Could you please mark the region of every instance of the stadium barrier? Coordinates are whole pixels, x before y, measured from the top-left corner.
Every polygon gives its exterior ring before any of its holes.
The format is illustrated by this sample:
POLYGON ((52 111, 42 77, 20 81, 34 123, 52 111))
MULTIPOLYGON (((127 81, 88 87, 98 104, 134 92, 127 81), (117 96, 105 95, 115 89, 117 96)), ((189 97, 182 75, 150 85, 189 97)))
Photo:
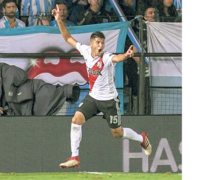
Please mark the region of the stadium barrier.
MULTIPOLYGON (((138 86, 140 90, 138 97, 132 97, 130 93, 124 94, 124 99, 122 103, 121 101, 121 106, 122 114, 127 115, 144 115, 176 114, 182 114, 182 87, 172 87, 171 89, 167 87, 153 87, 149 86, 149 79, 147 83, 144 76, 140 77, 138 74, 139 83, 138 86), (132 107, 132 101, 133 103, 133 110, 132 107)), ((78 52, 77 54, 71 53, 51 53, 53 54, 47 53, 0 53, 0 58, 14 58, 40 58, 71 57, 75 58, 82 57, 78 52)), ((70 105, 69 109, 66 102, 65 105, 60 111, 58 115, 73 115, 77 108, 79 104, 85 96, 82 89, 79 101, 74 105, 70 105)), ((182 53, 136 53, 133 55, 136 57, 140 57, 144 54, 142 58, 144 62, 144 57, 178 57, 182 56, 182 53)), ((123 89, 118 89, 118 94, 123 93, 123 89)), ((142 69, 142 74, 146 71, 142 69)), ((128 91, 125 86, 125 91, 128 91)), ((118 52, 113 54, 119 54, 118 52)), ((119 99, 122 100, 122 98, 119 99)))
MULTIPOLYGON (((122 114, 129 115, 145 115, 176 114, 182 114, 182 87, 171 87, 171 89, 168 87, 160 87, 156 86, 156 87, 149 85, 149 82, 145 83, 145 58, 154 57, 181 57, 183 53, 145 53, 143 49, 143 30, 147 31, 143 27, 143 21, 139 17, 140 34, 140 38, 139 36, 141 48, 142 49, 141 53, 136 53, 134 57, 140 57, 139 74, 137 78, 139 79, 139 86, 138 84, 139 90, 138 97, 126 97, 130 100, 125 101, 129 104, 129 112, 124 111, 124 97, 120 98, 121 102, 121 108, 122 114), (171 99, 169 101, 168 95, 171 99), (132 107, 132 101, 133 103, 133 110, 132 107), (175 91, 174 89, 178 89, 175 91)), ((0 53, 0 58, 20 58, 20 57, 24 58, 28 57, 32 58, 61 57, 83 57, 79 54, 69 53, 58 53, 54 54, 46 53, 0 53)), ((75 108, 77 109, 78 103, 76 107, 72 107, 72 112, 65 109, 62 109, 59 114, 60 115, 64 114, 71 115, 75 112, 75 108)), ((124 93, 122 89, 121 94, 124 93)), ((119 53, 114 53, 117 54, 119 53)))
POLYGON ((110 130, 104 119, 100 116, 96 116, 83 125, 83 136, 80 148, 80 153, 81 167, 78 169, 60 169, 58 165, 71 156, 70 149, 70 127, 72 116, 21 117, 0 117, 0 142, 1 146, 0 151, 0 173, 9 173, 14 172, 18 173, 41 172, 77 172, 81 171, 100 172, 141 172, 162 173, 166 172, 181 173, 182 169, 182 124, 180 115, 173 115, 171 116, 122 116, 122 127, 131 127, 139 133, 145 131, 149 132, 150 139, 153 149, 152 155, 147 157, 139 146, 138 142, 113 138, 110 130))

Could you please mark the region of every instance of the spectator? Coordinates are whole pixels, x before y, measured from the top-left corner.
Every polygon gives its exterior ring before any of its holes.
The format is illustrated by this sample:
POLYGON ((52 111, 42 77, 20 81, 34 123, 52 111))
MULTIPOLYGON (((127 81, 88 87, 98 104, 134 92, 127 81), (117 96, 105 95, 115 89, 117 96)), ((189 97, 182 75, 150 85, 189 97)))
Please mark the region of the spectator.
MULTIPOLYGON (((0 19, 4 16, 3 7, 3 1, 5 0, 0 0, 0 19)), ((19 18, 19 12, 18 7, 17 5, 17 9, 15 13, 16 18, 19 18)))
MULTIPOLYGON (((68 11, 67 7, 65 3, 60 2, 58 5, 59 5, 60 16, 62 21, 63 21, 64 25, 69 27, 72 26, 77 26, 72 22, 67 20, 68 16, 68 11)), ((50 22, 50 26, 54 26, 58 27, 58 24, 56 20, 54 20, 50 22)))
POLYGON ((78 18, 78 23, 76 24, 80 25, 95 24, 102 23, 106 23, 115 21, 115 20, 112 16, 110 12, 105 11, 104 7, 103 6, 103 0, 88 0, 90 7, 86 10, 82 12, 81 13, 78 18))
POLYGON ((161 22, 173 22, 175 20, 178 15, 178 14, 175 7, 173 3, 173 0, 159 0, 159 3, 157 7, 159 12, 159 18, 161 22))
POLYGON ((16 0, 4 0, 3 3, 3 10, 5 14, 5 16, 0 19, 0 28, 12 28, 25 27, 25 23, 15 17, 15 13, 17 9, 17 7, 16 0))
POLYGON ((37 25, 39 26, 43 25, 44 26, 50 26, 50 21, 51 17, 49 16, 39 16, 38 18, 37 25))
POLYGON ((37 25, 38 17, 42 15, 45 16, 50 16, 51 14, 52 9, 55 7, 55 0, 22 0, 21 3, 21 18, 25 23, 28 26, 35 26, 37 25))
POLYGON ((133 6, 134 2, 134 0, 119 0, 119 4, 127 19, 129 20, 133 19, 136 15, 136 13, 132 6, 133 6))
MULTIPOLYGON (((131 58, 130 58, 125 61, 124 62, 124 82, 125 86, 133 88, 132 89, 132 96, 137 96, 138 94, 138 80, 137 67, 137 63, 131 58)), ((135 10, 132 7, 134 3, 134 0, 120 0, 119 3, 120 6, 124 14, 128 20, 129 20, 133 19, 136 15, 136 14, 135 10)), ((132 43, 128 36, 127 35, 125 47, 125 51, 129 48, 132 43)), ((133 29, 135 30, 134 27, 133 29)))
POLYGON ((150 6, 146 8, 144 15, 144 20, 146 21, 153 22, 157 22, 157 11, 155 7, 151 6, 150 6))
MULTIPOLYGON (((146 7, 144 11, 143 18, 144 21, 155 22, 157 22, 157 12, 156 7, 152 6, 148 6, 150 7, 146 7)), ((142 28, 144 29, 143 34, 143 46, 146 52, 147 52, 147 37, 146 24, 143 24, 144 27, 142 28)), ((139 64, 139 57, 133 57, 135 61, 139 64)), ((135 54, 136 53, 138 52, 138 51, 135 46, 133 50, 135 54)))
POLYGON ((80 13, 86 9, 88 9, 88 1, 86 0, 73 0, 73 1, 70 6, 69 13, 69 21, 71 21, 76 24, 77 24, 78 17, 80 13))
MULTIPOLYGON (((149 4, 149 6, 148 7, 146 3, 144 7, 143 5, 143 12, 145 12, 141 15, 143 15, 143 20, 146 21, 153 22, 157 22, 157 11, 156 7, 149 4)), ((145 63, 145 99, 147 103, 146 104, 146 114, 149 114, 150 112, 150 98, 149 81, 149 65, 145 63)), ((143 47, 147 53, 147 36, 146 25, 144 22, 143 27, 143 47)), ((137 63, 139 65, 140 59, 139 57, 133 57, 133 58, 137 63)), ((134 53, 137 53, 139 51, 134 47, 133 49, 134 53)), ((138 67, 138 75, 139 73, 139 66, 138 67)))
POLYGON ((135 0, 137 1, 136 4, 136 9, 137 15, 144 15, 146 8, 146 6, 154 6, 157 4, 152 0, 135 0))

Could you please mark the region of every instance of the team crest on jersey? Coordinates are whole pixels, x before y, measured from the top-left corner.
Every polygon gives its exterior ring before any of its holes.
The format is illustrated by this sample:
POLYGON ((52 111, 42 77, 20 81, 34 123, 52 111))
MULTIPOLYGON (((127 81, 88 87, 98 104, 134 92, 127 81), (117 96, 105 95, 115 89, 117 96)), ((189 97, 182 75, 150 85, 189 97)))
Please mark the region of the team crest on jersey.
POLYGON ((102 62, 100 60, 97 64, 97 67, 101 68, 102 66, 102 62))

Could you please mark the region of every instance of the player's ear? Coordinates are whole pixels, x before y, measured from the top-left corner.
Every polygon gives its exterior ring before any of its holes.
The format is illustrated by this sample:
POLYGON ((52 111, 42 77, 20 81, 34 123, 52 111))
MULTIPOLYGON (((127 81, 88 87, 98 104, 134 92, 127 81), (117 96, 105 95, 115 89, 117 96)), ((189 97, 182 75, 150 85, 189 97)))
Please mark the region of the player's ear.
POLYGON ((89 45, 92 46, 93 40, 94 39, 90 39, 90 41, 89 45))

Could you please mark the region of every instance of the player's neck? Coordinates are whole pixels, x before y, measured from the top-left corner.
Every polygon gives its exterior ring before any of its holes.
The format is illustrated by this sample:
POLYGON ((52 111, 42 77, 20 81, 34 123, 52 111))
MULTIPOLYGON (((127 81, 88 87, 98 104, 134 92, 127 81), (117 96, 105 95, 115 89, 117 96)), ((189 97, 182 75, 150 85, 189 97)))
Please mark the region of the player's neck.
POLYGON ((92 53, 94 52, 91 52, 91 55, 93 58, 98 57, 102 57, 102 54, 100 55, 94 53, 96 52, 92 53))
POLYGON ((93 52, 91 52, 91 55, 94 59, 96 56, 97 55, 93 52))

